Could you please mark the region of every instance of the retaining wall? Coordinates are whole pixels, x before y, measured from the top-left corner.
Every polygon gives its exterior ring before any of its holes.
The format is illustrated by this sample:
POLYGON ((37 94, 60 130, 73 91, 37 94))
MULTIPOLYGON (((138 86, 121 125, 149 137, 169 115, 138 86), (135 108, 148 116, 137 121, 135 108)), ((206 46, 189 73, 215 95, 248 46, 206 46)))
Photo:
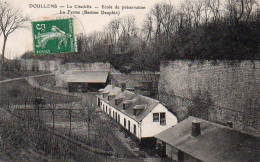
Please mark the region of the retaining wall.
MULTIPOLYGON (((199 116, 208 120, 226 125, 225 124, 230 120, 233 124, 233 128, 242 131, 259 136, 259 112, 260 70, 260 61, 243 61, 230 64, 226 61, 219 61, 214 64, 210 61, 199 62, 183 61, 177 60, 179 61, 166 62, 162 63, 160 68, 161 72, 158 88, 159 95, 159 99, 166 104, 172 109, 177 112, 183 112, 189 116, 191 112, 191 108, 197 107, 197 110, 202 111, 205 109, 206 116, 199 116)), ((186 115, 181 114, 182 117, 186 115)))

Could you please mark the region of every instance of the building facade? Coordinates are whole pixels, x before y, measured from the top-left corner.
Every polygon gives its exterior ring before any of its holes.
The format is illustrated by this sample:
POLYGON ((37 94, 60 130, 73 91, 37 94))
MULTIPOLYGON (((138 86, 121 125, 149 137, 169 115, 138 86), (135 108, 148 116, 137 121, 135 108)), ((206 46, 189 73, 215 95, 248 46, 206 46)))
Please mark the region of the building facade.
POLYGON ((105 88, 100 90, 97 96, 97 103, 100 108, 107 114, 121 125, 125 130, 136 138, 139 142, 144 144, 147 141, 152 140, 155 135, 177 124, 177 117, 172 114, 164 105, 157 100, 151 98, 136 94, 133 92, 126 90, 124 86, 121 88, 111 85, 107 85, 105 88))

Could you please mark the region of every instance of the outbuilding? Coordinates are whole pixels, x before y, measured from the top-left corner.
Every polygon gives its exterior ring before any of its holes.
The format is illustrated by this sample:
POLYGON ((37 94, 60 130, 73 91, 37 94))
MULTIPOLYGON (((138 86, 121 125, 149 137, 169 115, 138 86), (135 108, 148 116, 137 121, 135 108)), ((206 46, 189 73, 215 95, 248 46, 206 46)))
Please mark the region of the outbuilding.
POLYGON ((67 82, 69 91, 72 92, 86 92, 90 91, 94 92, 99 90, 100 89, 105 87, 108 83, 108 76, 109 72, 107 71, 85 71, 81 70, 83 71, 74 71, 70 73, 72 74, 67 75, 68 77, 67 82))
POLYGON ((171 158, 175 161, 194 161, 199 162, 203 161, 208 162, 233 161, 231 162, 252 161, 260 161, 259 152, 259 138, 246 134, 239 132, 228 127, 193 117, 189 117, 189 118, 182 121, 175 126, 164 131, 154 136, 157 140, 157 149, 162 156, 167 156, 171 158))

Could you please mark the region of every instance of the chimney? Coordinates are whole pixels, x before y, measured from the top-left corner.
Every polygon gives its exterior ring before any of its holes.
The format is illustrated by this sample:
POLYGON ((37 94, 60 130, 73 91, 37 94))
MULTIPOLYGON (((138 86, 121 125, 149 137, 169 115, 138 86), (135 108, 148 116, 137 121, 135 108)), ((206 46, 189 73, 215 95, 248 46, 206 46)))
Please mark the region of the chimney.
POLYGON ((192 129, 191 136, 196 137, 200 135, 201 134, 200 123, 199 121, 193 121, 192 124, 192 129))
POLYGON ((115 96, 115 94, 111 93, 113 94, 108 94, 108 101, 112 100, 115 96))
POLYGON ((123 109, 125 110, 130 107, 133 103, 133 100, 126 100, 123 104, 123 109))
POLYGON ((116 98, 115 101, 115 105, 119 105, 123 100, 123 98, 116 98))
POLYGON ((111 79, 111 84, 113 89, 115 87, 115 83, 114 79, 111 79))
POLYGON ((126 88, 126 83, 121 83, 121 91, 123 92, 126 88))

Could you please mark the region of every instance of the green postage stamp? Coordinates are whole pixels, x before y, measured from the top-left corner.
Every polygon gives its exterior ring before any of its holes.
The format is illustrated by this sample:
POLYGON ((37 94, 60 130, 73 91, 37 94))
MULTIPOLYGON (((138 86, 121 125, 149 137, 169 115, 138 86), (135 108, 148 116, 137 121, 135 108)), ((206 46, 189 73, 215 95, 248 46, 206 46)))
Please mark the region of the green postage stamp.
POLYGON ((69 19, 62 19, 56 20, 40 21, 32 22, 33 36, 34 51, 35 55, 55 54, 58 53, 76 52, 77 51, 74 32, 73 25, 73 19, 71 18, 69 19))

